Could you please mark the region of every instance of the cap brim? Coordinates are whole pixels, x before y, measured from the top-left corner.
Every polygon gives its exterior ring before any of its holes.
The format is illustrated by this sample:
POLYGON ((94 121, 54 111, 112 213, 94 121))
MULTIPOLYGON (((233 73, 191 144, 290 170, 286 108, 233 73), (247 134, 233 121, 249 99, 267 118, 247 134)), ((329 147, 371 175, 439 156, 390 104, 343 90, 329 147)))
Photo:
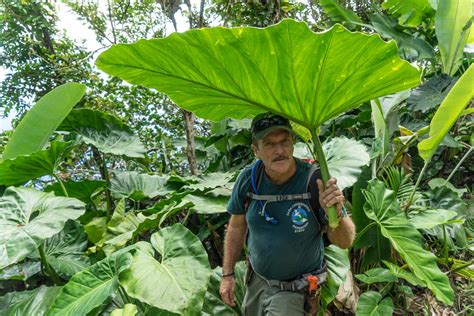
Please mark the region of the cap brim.
POLYGON ((282 129, 287 131, 291 134, 293 134, 293 130, 287 126, 281 125, 274 125, 276 126, 271 126, 253 135, 254 138, 257 139, 262 139, 268 134, 276 130, 282 129))

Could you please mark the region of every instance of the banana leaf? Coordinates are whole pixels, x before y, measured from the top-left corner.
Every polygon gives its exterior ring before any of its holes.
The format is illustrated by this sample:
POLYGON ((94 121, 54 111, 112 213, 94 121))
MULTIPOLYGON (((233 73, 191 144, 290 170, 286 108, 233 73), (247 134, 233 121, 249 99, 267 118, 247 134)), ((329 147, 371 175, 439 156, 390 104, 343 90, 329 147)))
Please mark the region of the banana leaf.
POLYGON ((85 85, 77 83, 67 83, 56 88, 45 95, 30 109, 22 119, 14 131, 3 152, 3 159, 12 159, 22 155, 29 155, 42 149, 51 135, 69 113, 74 105, 81 99, 84 94, 86 89, 85 85))
MULTIPOLYGON (((439 0, 435 18, 435 30, 437 38, 443 66, 443 72, 451 76, 454 75, 460 66, 464 47, 468 41, 469 35, 474 30, 465 29, 472 16, 473 11, 472 0, 439 0)), ((472 85, 472 78, 471 80, 471 87, 472 85)))

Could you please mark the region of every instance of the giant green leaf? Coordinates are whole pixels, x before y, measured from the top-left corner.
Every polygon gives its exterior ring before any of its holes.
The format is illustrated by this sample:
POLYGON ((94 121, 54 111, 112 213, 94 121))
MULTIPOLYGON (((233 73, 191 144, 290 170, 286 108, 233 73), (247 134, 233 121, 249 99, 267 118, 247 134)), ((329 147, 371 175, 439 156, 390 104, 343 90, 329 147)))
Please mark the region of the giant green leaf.
POLYGON ((76 199, 72 198, 56 197, 51 193, 45 193, 29 188, 25 188, 9 187, 0 199, 0 242, 0 270, 6 266, 19 261, 31 254, 41 245, 42 241, 54 235, 62 230, 65 224, 68 219, 76 219, 85 212, 85 207, 83 203, 76 199))
POLYGON ((417 277, 426 283, 427 287, 432 290, 436 297, 441 301, 447 304, 453 304, 454 294, 447 277, 439 268, 436 263, 436 256, 430 252, 422 248, 421 241, 421 234, 410 224, 405 215, 401 210, 394 191, 386 189, 382 181, 375 180, 371 180, 368 185, 367 189, 364 193, 367 201, 364 207, 364 211, 369 218, 376 222, 384 236, 389 239, 392 246, 397 251, 417 277))
POLYGON ((50 148, 32 153, 31 155, 19 156, 13 159, 8 159, 0 161, 0 185, 12 185, 21 184, 29 180, 35 179, 47 175, 53 175, 59 164, 61 163, 66 152, 71 149, 70 143, 57 141, 52 141, 50 148))
POLYGON ((157 196, 163 196, 173 191, 165 186, 168 177, 155 175, 141 174, 134 172, 119 172, 111 181, 111 189, 112 195, 116 198, 120 198, 125 197, 137 201, 147 198, 153 198, 157 196))
MULTIPOLYGON (((469 30, 463 31, 472 16, 472 0, 439 0, 435 18, 435 30, 438 41, 439 48, 443 65, 443 72, 451 76, 455 74, 460 65, 463 52, 463 49, 467 42, 469 37, 469 30)), ((472 77, 471 79, 471 88, 472 86, 472 77)))
POLYGON ((189 194, 184 197, 182 201, 190 202, 193 204, 192 209, 196 211, 196 213, 201 214, 207 214, 224 213, 227 209, 227 205, 229 198, 220 196, 218 197, 201 196, 199 195, 189 194))
POLYGON ((383 9, 387 9, 390 14, 397 16, 400 24, 409 26, 416 27, 421 24, 421 23, 425 17, 434 13, 434 11, 429 4, 428 0, 386 0, 382 5, 383 9))
POLYGON ((19 280, 24 281, 40 272, 41 270, 41 263, 38 261, 34 261, 26 260, 21 263, 9 266, 2 270, 0 270, 0 281, 9 280, 19 280))
POLYGON ((138 84, 164 92, 177 104, 203 118, 217 121, 228 117, 245 118, 267 111, 271 111, 289 118, 293 121, 313 130, 326 121, 344 112, 359 106, 365 101, 413 87, 419 83, 419 71, 398 57, 395 42, 382 42, 379 36, 348 32, 339 24, 322 33, 313 33, 305 23, 287 19, 273 26, 262 29, 248 27, 230 28, 209 28, 190 30, 183 33, 174 33, 165 39, 141 40, 136 43, 115 45, 100 55, 96 63, 99 68, 110 75, 119 77, 133 84, 138 84))
POLYGON ((12 159, 22 155, 29 155, 42 149, 55 129, 56 129, 71 110, 74 105, 81 99, 86 89, 85 85, 77 83, 67 83, 54 89, 44 96, 28 111, 14 131, 3 152, 3 159, 12 159))
POLYGON ((134 135, 131 129, 116 117, 110 114, 90 109, 76 109, 70 113, 58 129, 58 130, 74 132, 82 136, 82 140, 86 143, 97 147, 101 152, 110 154, 119 155, 135 158, 143 158, 146 151, 138 136, 134 135))
POLYGON ((199 314, 202 308, 204 297, 211 272, 208 261, 207 254, 199 239, 181 224, 177 224, 167 227, 152 235, 151 240, 153 247, 160 255, 159 261, 154 258, 154 250, 149 248, 148 253, 141 251, 135 253, 130 268, 120 275, 120 283, 125 289, 127 294, 159 309, 178 314, 199 314))
POLYGON ((119 285, 118 278, 119 274, 129 266, 131 257, 127 252, 123 252, 114 256, 108 257, 86 269, 74 275, 58 294, 49 310, 48 315, 69 315, 73 316, 78 315, 85 315, 103 302, 118 289, 119 285))
POLYGON ((419 154, 426 162, 431 160, 439 145, 444 137, 455 123, 468 103, 471 101, 474 96, 474 88, 473 84, 474 80, 474 67, 472 64, 468 69, 455 84, 441 104, 430 123, 429 138, 422 140, 418 145, 419 154))
POLYGON ((218 267, 214 269, 211 275, 210 282, 205 296, 205 300, 203 306, 202 315, 217 315, 226 316, 241 315, 242 311, 241 309, 246 289, 245 284, 245 275, 247 268, 243 261, 239 261, 235 266, 235 291, 234 291, 236 306, 232 307, 223 302, 219 292, 220 284, 222 280, 222 268, 218 267))
POLYGON ((362 294, 359 299, 356 310, 356 316, 388 316, 393 314, 394 308, 392 298, 388 297, 383 298, 381 294, 377 292, 373 291, 369 291, 362 294))
POLYGON ((383 260, 383 262, 389 269, 392 274, 399 278, 403 278, 404 279, 410 283, 416 286, 425 286, 424 282, 422 281, 410 272, 388 261, 383 260))
POLYGON ((52 303, 57 294, 61 288, 59 287, 50 287, 42 286, 31 291, 15 292, 11 292, 0 298, 0 314, 4 316, 36 315, 40 316, 45 314, 52 303))
POLYGON ((411 95, 407 101, 409 108, 415 111, 419 111, 426 112, 431 110, 439 106, 450 90, 455 83, 457 81, 445 74, 435 76, 431 77, 428 81, 424 83, 412 91, 411 95))

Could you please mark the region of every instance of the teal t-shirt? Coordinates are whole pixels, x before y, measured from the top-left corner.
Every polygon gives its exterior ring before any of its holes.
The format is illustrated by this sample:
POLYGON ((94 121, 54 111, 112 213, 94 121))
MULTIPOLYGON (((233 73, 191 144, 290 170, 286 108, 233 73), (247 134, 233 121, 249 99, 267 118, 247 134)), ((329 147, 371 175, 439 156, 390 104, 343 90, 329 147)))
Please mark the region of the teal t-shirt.
MULTIPOLYGON (((273 224, 265 220, 260 202, 246 197, 250 189, 251 182, 250 178, 253 165, 243 168, 236 182, 227 207, 228 212, 234 215, 245 214, 244 204, 247 200, 249 204, 246 218, 249 231, 247 242, 250 261, 254 270, 261 275, 269 279, 280 280, 290 280, 312 271, 319 270, 323 264, 323 252, 324 248, 320 225, 311 207, 308 199, 272 202, 266 203, 265 208, 268 215, 277 219, 279 223, 273 224)), ((257 189, 259 195, 291 194, 299 194, 307 191, 306 185, 311 165, 295 158, 297 166, 295 174, 284 184, 278 185, 272 182, 265 173, 257 189)), ((320 213, 318 218, 324 218, 320 213)), ((322 212, 319 208, 316 212, 322 212)))

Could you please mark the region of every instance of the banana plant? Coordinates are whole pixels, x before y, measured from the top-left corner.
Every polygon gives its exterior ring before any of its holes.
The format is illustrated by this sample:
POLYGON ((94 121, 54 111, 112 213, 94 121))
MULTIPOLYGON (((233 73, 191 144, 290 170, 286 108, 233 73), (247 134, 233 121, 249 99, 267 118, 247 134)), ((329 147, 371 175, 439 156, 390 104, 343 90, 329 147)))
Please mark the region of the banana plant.
MULTIPOLYGON (((217 121, 229 117, 241 119, 269 111, 279 114, 308 129, 311 133, 314 147, 315 159, 319 161, 324 184, 330 177, 318 134, 319 126, 345 112, 358 107, 364 102, 382 96, 411 88, 419 84, 420 76, 419 70, 399 58, 395 41, 383 42, 378 34, 369 35, 358 32, 351 33, 342 26, 337 24, 327 31, 320 33, 313 33, 306 23, 286 19, 278 24, 262 29, 249 27, 227 28, 220 27, 190 30, 183 33, 175 33, 164 39, 141 40, 133 44, 117 44, 102 53, 95 62, 100 69, 112 76, 116 76, 132 84, 139 84, 165 93, 179 106, 193 112, 201 118, 217 121)), ((337 227, 338 219, 333 206, 329 212, 330 227, 337 227)))

